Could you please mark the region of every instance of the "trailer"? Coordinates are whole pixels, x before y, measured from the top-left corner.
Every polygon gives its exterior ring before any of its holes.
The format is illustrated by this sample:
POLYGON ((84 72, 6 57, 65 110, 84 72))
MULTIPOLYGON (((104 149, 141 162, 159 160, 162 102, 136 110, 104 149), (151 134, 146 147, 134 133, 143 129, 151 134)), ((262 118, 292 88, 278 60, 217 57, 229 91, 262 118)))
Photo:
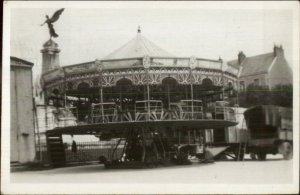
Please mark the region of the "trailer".
POLYGON ((267 154, 282 154, 285 160, 291 159, 293 155, 293 116, 293 112, 291 108, 288 108, 271 105, 260 105, 262 106, 257 106, 247 109, 244 113, 245 119, 247 126, 248 130, 247 147, 247 153, 251 153, 251 158, 254 159, 265 160, 267 154))
MULTIPOLYGON (((217 160, 221 160, 231 158, 235 160, 244 160, 245 154, 250 154, 251 159, 265 160, 268 153, 269 154, 282 154, 284 159, 291 159, 293 154, 293 136, 292 113, 292 109, 271 105, 261 105, 245 109, 247 108, 233 107, 232 108, 235 114, 235 119, 238 124, 235 126, 228 127, 221 129, 207 129, 205 133, 207 145, 211 148, 219 148, 223 147, 223 151, 214 157, 217 160)), ((226 102, 222 104, 226 104, 226 102)))

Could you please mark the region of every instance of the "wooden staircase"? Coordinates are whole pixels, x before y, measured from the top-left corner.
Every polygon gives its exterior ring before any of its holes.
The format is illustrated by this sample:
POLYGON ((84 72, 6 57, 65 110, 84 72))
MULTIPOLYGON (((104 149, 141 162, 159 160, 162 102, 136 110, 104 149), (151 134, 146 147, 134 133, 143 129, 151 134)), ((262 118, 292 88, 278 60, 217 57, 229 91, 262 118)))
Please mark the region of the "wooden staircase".
POLYGON ((63 143, 62 136, 63 135, 47 134, 46 135, 47 145, 48 153, 50 161, 51 162, 53 167, 58 167, 65 166, 66 162, 66 157, 63 143))

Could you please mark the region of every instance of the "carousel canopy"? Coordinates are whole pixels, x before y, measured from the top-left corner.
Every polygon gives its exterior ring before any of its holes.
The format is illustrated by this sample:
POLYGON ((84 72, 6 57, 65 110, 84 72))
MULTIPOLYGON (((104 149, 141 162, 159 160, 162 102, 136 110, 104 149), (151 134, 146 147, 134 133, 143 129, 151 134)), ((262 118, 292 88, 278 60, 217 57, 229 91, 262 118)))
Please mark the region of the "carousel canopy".
MULTIPOLYGON (((193 84, 202 85, 208 79, 213 86, 221 86, 224 78, 225 85, 229 82, 233 83, 236 79, 238 69, 231 66, 226 66, 221 59, 217 60, 199 58, 194 56, 186 57, 177 57, 162 49, 142 35, 139 28, 137 35, 131 40, 121 47, 102 59, 88 62, 60 67, 49 71, 43 74, 41 80, 43 88, 52 91, 58 88, 62 91, 66 88, 68 90, 73 90, 78 91, 79 84, 84 83, 90 87, 87 88, 95 88, 99 87, 99 76, 101 71, 102 82, 102 86, 107 87, 115 87, 120 79, 129 79, 133 85, 146 85, 145 73, 147 68, 150 79, 150 84, 156 85, 160 85, 165 78, 168 77, 175 79, 178 84, 184 85, 189 84, 193 80, 193 84), (191 81, 191 71, 193 74, 193 78, 191 81)), ((51 59, 57 57, 50 53, 51 59)))
POLYGON ((148 39, 141 35, 141 31, 139 29, 138 32, 136 36, 131 40, 110 54, 103 58, 103 60, 121 59, 132 58, 143 58, 144 56, 159 57, 173 57, 175 56, 162 49, 152 42, 148 40, 148 39))

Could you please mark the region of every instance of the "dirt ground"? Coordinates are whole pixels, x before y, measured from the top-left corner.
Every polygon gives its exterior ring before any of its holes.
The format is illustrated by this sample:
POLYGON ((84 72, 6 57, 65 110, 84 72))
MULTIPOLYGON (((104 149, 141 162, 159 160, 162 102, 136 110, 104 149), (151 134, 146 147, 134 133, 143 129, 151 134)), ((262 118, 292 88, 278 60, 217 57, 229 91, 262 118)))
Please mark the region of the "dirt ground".
POLYGON ((103 165, 98 164, 72 167, 58 168, 49 170, 35 171, 29 171, 15 172, 11 173, 11 182, 22 183, 106 183, 139 183, 154 184, 159 183, 172 184, 176 183, 187 184, 219 184, 217 183, 226 184, 285 184, 292 183, 293 171, 293 160, 286 161, 281 158, 283 157, 279 155, 275 156, 269 155, 268 156, 266 161, 252 161, 248 158, 241 162, 233 161, 222 161, 206 164, 193 163, 192 165, 163 167, 148 169, 119 169, 117 170, 105 169, 103 165))

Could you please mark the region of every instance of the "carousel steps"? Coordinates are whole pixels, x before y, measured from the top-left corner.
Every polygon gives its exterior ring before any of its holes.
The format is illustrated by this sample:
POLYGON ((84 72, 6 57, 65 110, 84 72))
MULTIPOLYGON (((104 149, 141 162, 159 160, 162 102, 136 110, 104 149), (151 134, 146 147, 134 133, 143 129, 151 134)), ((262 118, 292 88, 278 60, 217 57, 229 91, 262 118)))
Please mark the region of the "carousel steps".
POLYGON ((65 153, 64 146, 62 138, 62 135, 49 135, 48 133, 47 138, 47 144, 48 154, 53 167, 60 167, 65 165, 66 163, 66 158, 65 153))

